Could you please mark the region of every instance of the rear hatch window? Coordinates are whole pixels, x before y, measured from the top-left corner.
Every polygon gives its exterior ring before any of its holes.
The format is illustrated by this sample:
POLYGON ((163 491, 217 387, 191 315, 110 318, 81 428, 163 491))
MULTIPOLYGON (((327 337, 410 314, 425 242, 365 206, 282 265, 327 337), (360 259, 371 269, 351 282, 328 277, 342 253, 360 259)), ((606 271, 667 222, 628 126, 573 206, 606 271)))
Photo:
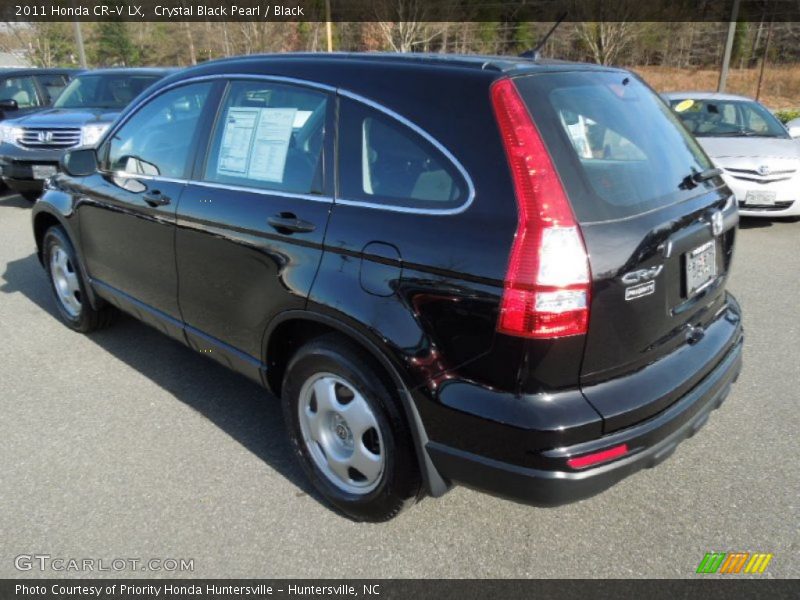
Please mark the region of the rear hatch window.
POLYGON ((699 146, 664 102, 632 74, 615 71, 573 71, 537 74, 516 78, 515 83, 546 143, 571 199, 578 220, 585 223, 626 218, 666 206, 694 196, 693 186, 684 184, 684 180, 694 172, 701 172, 711 167, 711 163, 699 146), (582 182, 574 181, 577 174, 582 182))

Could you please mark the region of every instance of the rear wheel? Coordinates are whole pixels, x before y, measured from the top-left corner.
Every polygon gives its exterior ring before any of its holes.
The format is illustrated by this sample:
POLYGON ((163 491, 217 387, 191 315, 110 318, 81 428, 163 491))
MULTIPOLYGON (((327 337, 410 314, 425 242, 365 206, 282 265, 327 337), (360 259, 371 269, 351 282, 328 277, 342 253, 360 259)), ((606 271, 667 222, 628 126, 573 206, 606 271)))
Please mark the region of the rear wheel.
POLYGON ((293 449, 314 486, 326 499, 351 518, 361 521, 384 521, 392 518, 415 501, 420 489, 420 478, 409 429, 399 405, 373 359, 342 336, 326 335, 310 342, 301 348, 291 360, 284 379, 282 390, 284 413, 293 449))
POLYGON ((115 314, 115 309, 107 304, 96 311, 89 303, 76 252, 63 229, 53 225, 45 234, 43 240, 43 257, 60 317, 65 324, 76 331, 87 332, 102 328, 110 324, 115 314))

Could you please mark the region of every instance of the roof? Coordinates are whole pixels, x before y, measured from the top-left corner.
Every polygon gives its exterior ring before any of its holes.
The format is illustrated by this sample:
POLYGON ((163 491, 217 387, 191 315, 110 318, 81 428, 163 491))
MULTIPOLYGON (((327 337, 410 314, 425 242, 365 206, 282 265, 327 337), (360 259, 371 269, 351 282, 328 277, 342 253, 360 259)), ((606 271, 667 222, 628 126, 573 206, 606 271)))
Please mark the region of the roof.
POLYGON ((12 75, 23 76, 39 74, 70 73, 77 73, 81 71, 81 69, 71 68, 47 68, 25 67, 0 67, 0 76, 12 75))
POLYGON ((291 53, 257 54, 225 58, 203 63, 188 70, 218 65, 259 62, 268 62, 279 63, 287 61, 302 62, 333 62, 371 64, 378 66, 382 64, 402 64, 411 65, 416 64, 436 67, 460 69, 487 70, 506 72, 524 70, 545 70, 562 69, 566 65, 581 69, 610 69, 599 65, 587 63, 577 63, 548 59, 537 59, 509 56, 475 55, 467 54, 375 52, 298 52, 291 53))
POLYGON ((734 94, 711 92, 686 91, 684 92, 671 92, 663 93, 662 97, 672 100, 677 99, 712 100, 729 101, 756 101, 752 98, 734 94))
POLYGON ((117 74, 140 75, 150 75, 165 76, 178 70, 174 68, 159 68, 137 67, 116 67, 114 68, 109 68, 88 70, 80 74, 83 75, 108 75, 117 74))

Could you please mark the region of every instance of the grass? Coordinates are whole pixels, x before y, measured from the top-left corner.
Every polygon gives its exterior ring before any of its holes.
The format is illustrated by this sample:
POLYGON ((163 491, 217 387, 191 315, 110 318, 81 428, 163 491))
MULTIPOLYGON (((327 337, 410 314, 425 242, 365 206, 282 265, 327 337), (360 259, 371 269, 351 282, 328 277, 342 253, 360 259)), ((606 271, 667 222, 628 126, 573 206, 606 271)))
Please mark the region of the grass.
MULTIPOLYGON (((716 91, 720 71, 712 69, 698 69, 652 66, 632 68, 659 92, 678 91, 716 91)), ((800 65, 778 66, 768 66, 765 71, 759 100, 773 111, 800 108, 800 65)), ((759 69, 730 69, 726 91, 755 98, 759 73, 759 69)))

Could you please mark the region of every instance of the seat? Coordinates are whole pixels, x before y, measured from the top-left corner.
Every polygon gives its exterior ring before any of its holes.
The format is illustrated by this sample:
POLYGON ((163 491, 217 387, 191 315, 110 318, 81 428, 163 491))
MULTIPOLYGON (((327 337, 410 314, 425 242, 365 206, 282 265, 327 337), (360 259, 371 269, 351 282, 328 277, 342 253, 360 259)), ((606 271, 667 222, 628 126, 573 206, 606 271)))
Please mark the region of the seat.
POLYGON ((453 186, 453 179, 444 169, 426 171, 420 174, 411 192, 411 198, 419 200, 444 202, 448 201, 452 198, 453 186))

